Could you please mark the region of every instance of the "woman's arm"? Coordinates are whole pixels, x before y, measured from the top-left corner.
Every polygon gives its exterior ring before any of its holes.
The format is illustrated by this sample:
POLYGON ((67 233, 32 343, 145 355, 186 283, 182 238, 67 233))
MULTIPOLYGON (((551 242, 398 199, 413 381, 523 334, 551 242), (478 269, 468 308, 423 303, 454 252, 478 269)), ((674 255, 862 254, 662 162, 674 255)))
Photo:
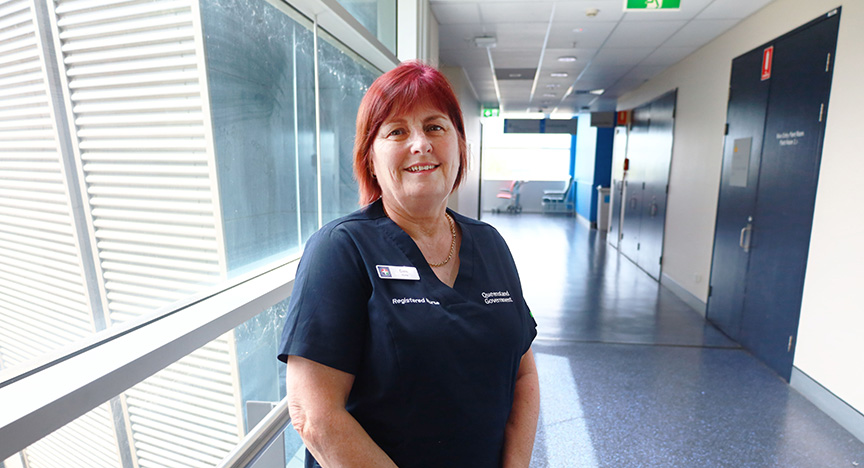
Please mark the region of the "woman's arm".
POLYGON ((354 375, 296 356, 289 356, 287 362, 286 381, 290 415, 294 427, 311 453, 320 464, 329 468, 349 467, 397 467, 384 451, 380 449, 355 419, 344 408, 354 381, 354 375))
POLYGON ((538 376, 532 350, 530 348, 522 357, 517 375, 513 405, 505 430, 505 438, 503 450, 503 468, 524 468, 529 466, 531 458, 539 414, 539 405, 540 397, 538 376))

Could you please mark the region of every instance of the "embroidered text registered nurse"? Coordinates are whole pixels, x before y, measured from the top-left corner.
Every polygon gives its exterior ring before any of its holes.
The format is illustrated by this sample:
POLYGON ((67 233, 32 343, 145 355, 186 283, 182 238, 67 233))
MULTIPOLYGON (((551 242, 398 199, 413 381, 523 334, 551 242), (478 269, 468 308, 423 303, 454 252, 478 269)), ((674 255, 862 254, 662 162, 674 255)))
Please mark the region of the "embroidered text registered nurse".
POLYGON ((459 186, 466 167, 466 143, 461 111, 449 83, 436 69, 416 62, 406 62, 375 80, 359 106, 354 153, 354 171, 359 183, 362 209, 326 225, 309 239, 300 263, 286 321, 279 358, 287 363, 287 391, 292 421, 307 448, 306 467, 528 467, 539 414, 539 387, 531 346, 537 328, 525 302, 516 268, 505 242, 493 227, 446 209, 447 198, 459 186))

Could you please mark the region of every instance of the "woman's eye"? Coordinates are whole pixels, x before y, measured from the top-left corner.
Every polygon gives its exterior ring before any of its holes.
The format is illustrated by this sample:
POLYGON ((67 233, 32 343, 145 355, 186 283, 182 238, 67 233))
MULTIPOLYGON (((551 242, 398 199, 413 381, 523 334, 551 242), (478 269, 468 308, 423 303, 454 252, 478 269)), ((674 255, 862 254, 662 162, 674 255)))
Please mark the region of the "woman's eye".
POLYGON ((443 127, 439 125, 435 124, 431 125, 426 129, 429 131, 439 131, 443 130, 443 127))
POLYGON ((388 136, 399 136, 403 134, 405 132, 401 129, 393 129, 395 130, 391 130, 388 134, 388 136))

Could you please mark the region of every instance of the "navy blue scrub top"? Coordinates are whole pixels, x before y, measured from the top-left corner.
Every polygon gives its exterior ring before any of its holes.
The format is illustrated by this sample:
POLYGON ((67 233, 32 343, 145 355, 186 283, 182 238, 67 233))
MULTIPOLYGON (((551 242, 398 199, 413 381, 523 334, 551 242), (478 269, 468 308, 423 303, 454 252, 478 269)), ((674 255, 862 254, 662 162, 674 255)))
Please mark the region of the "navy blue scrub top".
MULTIPOLYGON (((453 289, 439 280, 412 239, 386 216, 380 200, 352 214, 327 224, 310 238, 299 265, 282 338, 279 359, 284 362, 288 355, 300 356, 356 376, 345 407, 400 468, 425 467, 500 467, 505 425, 511 409, 518 366, 536 334, 536 324, 524 300, 516 267, 505 241, 492 226, 448 211, 462 230, 459 271, 453 289), (396 279, 400 267, 415 267, 420 280, 396 279), (380 267, 398 267, 385 272, 380 267)), ((307 451, 307 467, 318 466, 307 451)))

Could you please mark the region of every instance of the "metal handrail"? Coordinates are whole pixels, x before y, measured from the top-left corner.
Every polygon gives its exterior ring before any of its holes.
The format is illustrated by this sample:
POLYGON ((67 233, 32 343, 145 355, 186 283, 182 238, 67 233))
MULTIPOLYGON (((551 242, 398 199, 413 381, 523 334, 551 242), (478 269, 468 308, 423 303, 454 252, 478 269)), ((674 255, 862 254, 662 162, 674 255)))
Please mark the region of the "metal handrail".
POLYGON ((287 398, 278 403, 243 439, 217 466, 217 468, 244 468, 251 467, 258 459, 283 432, 291 422, 287 398))

